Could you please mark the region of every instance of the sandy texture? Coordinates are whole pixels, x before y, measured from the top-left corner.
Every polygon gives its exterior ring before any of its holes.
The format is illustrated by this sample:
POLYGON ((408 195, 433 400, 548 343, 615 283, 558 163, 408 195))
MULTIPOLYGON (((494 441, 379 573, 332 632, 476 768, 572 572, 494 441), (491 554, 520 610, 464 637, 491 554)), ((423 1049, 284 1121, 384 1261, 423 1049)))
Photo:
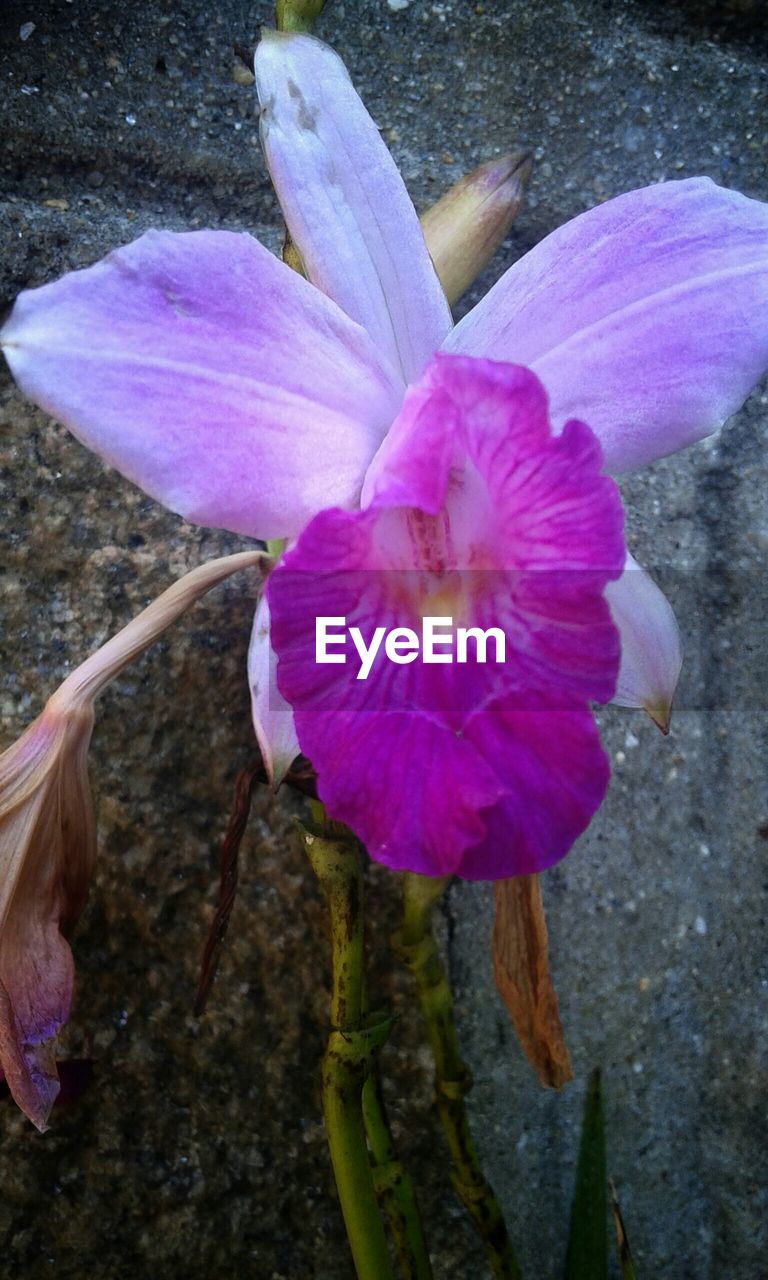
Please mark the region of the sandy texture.
MULTIPOLYGON (((463 1042, 476 1079, 472 1114, 488 1172, 508 1212, 528 1278, 560 1274, 579 1113, 588 1068, 605 1068, 609 1153, 640 1275, 665 1280, 759 1280, 765 1273, 766 1227, 766 711, 763 559, 768 539, 765 394, 758 392, 720 438, 626 481, 631 544, 678 601, 688 658, 678 714, 667 741, 641 716, 611 708, 602 718, 616 772, 607 803, 585 839, 544 882, 556 981, 577 1080, 560 1096, 543 1093, 520 1059, 490 976, 491 890, 458 884, 446 903, 445 927, 463 1042)), ((5 1102, 0 1108, 0 1273, 10 1278, 241 1277, 340 1280, 351 1276, 319 1123, 316 1068, 324 1037, 327 969, 323 911, 290 828, 299 801, 259 799, 245 847, 243 881, 222 969, 205 1019, 191 1017, 198 954, 214 901, 216 842, 224 826, 234 772, 252 753, 243 665, 255 590, 244 575, 216 591, 103 698, 91 760, 102 836, 98 881, 74 941, 79 979, 66 1053, 96 1059, 96 1082, 77 1105, 54 1112, 52 1130, 42 1138, 5 1102)), ((748 24, 759 5, 735 5, 747 27, 703 28, 682 8, 581 0, 532 3, 332 3, 318 30, 343 53, 421 208, 473 163, 516 144, 534 147, 538 161, 526 209, 484 283, 560 222, 597 201, 646 182, 700 173, 766 199, 767 61, 748 24)), ((0 303, 155 226, 249 228, 275 247, 280 223, 260 156, 252 90, 234 82, 231 43, 252 44, 270 8, 238 1, 11 2, 0 13, 0 303)), ((70 667, 187 567, 241 545, 231 536, 188 527, 103 467, 57 426, 23 402, 0 372, 1 597, 0 735, 10 742, 70 667)), ((372 970, 381 1001, 403 1012, 386 1055, 400 1145, 423 1191, 439 1280, 475 1280, 484 1274, 480 1250, 453 1201, 430 1102, 430 1070, 403 978, 392 974, 386 938, 395 921, 395 886, 385 871, 371 874, 372 970)))

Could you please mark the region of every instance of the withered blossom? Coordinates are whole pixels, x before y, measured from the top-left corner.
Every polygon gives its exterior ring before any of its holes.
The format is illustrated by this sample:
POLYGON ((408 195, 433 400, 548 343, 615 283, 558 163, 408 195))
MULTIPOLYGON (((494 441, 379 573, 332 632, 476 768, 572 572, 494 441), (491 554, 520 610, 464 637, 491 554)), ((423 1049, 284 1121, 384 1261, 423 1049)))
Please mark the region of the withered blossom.
POLYGON ((93 702, 109 683, 201 596, 232 573, 265 560, 261 553, 253 550, 210 562, 186 574, 66 678, 25 733, 0 756, 0 1073, 18 1105, 41 1132, 59 1090, 55 1056, 55 1034, 68 1018, 73 988, 74 966, 68 938, 85 904, 96 855, 96 829, 86 761, 94 722, 93 702))

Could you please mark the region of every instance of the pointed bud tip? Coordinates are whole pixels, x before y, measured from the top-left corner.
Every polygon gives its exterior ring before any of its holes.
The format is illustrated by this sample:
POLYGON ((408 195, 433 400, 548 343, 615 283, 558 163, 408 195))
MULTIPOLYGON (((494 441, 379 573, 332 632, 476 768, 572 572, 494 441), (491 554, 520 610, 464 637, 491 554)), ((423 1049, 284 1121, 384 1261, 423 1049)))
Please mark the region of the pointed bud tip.
POLYGON ((270 753, 262 756, 269 786, 273 793, 277 793, 283 784, 297 757, 294 751, 270 753))
POLYGON ((658 699, 648 700, 643 703, 643 708, 647 714, 664 736, 669 736, 672 710, 672 700, 659 697, 658 699))
POLYGON ((529 150, 517 149, 488 159, 463 176, 443 197, 444 202, 452 199, 454 206, 458 198, 466 200, 468 196, 476 203, 476 212, 484 202, 499 196, 507 200, 520 197, 533 169, 533 153, 529 150))
POLYGON ((522 185, 526 184, 532 172, 534 161, 533 151, 520 149, 503 154, 497 161, 488 162, 489 166, 494 164, 498 166, 500 175, 500 185, 514 178, 522 185))

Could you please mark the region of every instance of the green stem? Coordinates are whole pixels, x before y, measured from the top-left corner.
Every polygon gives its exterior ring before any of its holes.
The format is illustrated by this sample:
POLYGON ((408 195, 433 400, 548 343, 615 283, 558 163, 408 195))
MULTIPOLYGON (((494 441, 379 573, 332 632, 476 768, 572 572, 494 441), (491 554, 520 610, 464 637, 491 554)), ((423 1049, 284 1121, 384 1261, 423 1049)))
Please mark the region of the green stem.
POLYGON ((389 1033, 390 1019, 384 1019, 368 1028, 354 1032, 335 1030, 331 1032, 322 1063, 323 1114, 337 1189, 358 1280, 392 1280, 393 1275, 368 1156, 361 1104, 362 1092, 374 1058, 389 1033))
POLYGON ((412 1179, 398 1158, 387 1120, 379 1075, 374 1066, 363 1088, 362 1100, 364 1123, 370 1149, 374 1186, 378 1200, 387 1220, 397 1256, 403 1280, 432 1280, 432 1269, 425 1241, 412 1179))
POLYGON ((332 958, 331 1026, 335 1030, 358 1031, 362 1024, 364 984, 363 963, 364 924, 363 913, 363 879, 357 843, 344 828, 338 833, 325 823, 324 835, 309 829, 302 830, 303 842, 313 870, 319 881, 329 909, 332 958))
POLYGON ((325 0, 276 0, 276 25, 278 30, 289 32, 307 33, 311 32, 315 21, 324 7, 325 0))
POLYGON ((447 886, 449 878, 436 879, 405 872, 403 879, 403 923, 393 937, 393 944, 414 978, 419 1002, 435 1064, 435 1085, 439 1118, 451 1156, 453 1187, 479 1231, 495 1280, 522 1280, 498 1201, 483 1175, 471 1136, 464 1100, 472 1084, 471 1076, 459 1053, 450 988, 431 927, 432 910, 447 886))
POLYGON ((302 827, 302 839, 313 870, 318 877, 329 908, 332 951, 331 1030, 322 1062, 322 1100, 324 1121, 339 1199, 358 1280, 392 1280, 392 1271, 368 1155, 362 1109, 362 1093, 376 1055, 388 1034, 392 1019, 378 1015, 364 1017, 363 934, 363 880, 358 845, 349 832, 326 823, 322 834, 302 827))
POLYGON ((287 543, 287 539, 277 538, 279 539, 269 539, 266 541, 267 551, 270 556, 274 558, 276 563, 282 555, 287 543))

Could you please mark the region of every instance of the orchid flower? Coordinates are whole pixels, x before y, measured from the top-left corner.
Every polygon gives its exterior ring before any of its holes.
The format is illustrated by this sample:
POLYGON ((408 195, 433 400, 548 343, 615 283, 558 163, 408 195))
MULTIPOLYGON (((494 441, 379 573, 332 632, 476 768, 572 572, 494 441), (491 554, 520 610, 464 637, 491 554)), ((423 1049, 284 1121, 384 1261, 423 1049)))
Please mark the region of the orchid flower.
POLYGON ((93 700, 201 596, 231 574, 263 560, 258 552, 245 552, 206 563, 182 577, 67 677, 23 735, 0 756, 0 1073, 18 1105, 41 1131, 46 1127, 47 1116, 59 1092, 53 1041, 57 1031, 67 1021, 72 994, 74 966, 66 939, 84 907, 96 854, 96 832, 86 762, 94 721, 93 700))
POLYGON ((497 877, 541 868, 563 855, 600 803, 609 776, 587 705, 613 696, 666 722, 680 660, 678 631, 668 604, 637 566, 626 568, 616 491, 608 475, 651 462, 708 435, 739 407, 768 364, 768 207, 700 177, 627 193, 572 220, 518 261, 455 328, 412 204, 390 156, 336 53, 312 37, 269 33, 258 47, 255 66, 265 157, 307 279, 298 277, 247 234, 150 232, 96 265, 21 296, 1 336, 20 388, 132 481, 187 519, 257 537, 296 540, 275 573, 254 627, 250 664, 257 732, 275 781, 300 747, 311 757, 332 816, 349 822, 381 861, 425 872, 497 877), (306 617, 344 609, 366 627, 396 614, 398 579, 406 617, 423 616, 445 589, 470 623, 498 609, 516 648, 503 680, 448 680, 440 691, 425 666, 399 668, 400 685, 373 672, 363 695, 353 681, 321 680, 307 649, 306 617))

